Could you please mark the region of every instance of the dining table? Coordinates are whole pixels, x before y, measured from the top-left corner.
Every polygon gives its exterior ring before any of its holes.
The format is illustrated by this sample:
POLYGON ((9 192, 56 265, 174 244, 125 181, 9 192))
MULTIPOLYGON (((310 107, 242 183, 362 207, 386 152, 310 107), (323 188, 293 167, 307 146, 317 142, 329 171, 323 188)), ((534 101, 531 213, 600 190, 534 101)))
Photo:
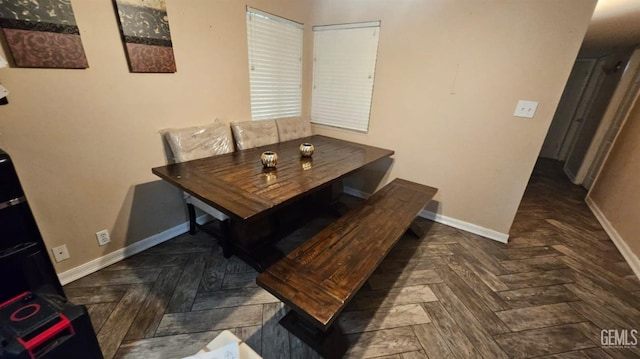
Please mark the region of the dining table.
MULTIPOLYGON (((152 168, 152 173, 224 213, 230 218, 224 224, 220 241, 225 257, 242 253, 242 258, 256 259, 251 249, 257 248, 262 236, 268 237, 267 231, 261 232, 259 229, 274 222, 268 219, 277 215, 278 211, 291 207, 306 198, 330 188, 345 177, 372 163, 392 156, 395 151, 321 135, 312 136, 204 158, 152 168), (276 167, 266 169, 261 162, 261 154, 268 151, 275 152, 277 156, 276 167), (313 144, 314 150, 311 156, 302 156, 300 147, 303 142, 313 144)), ((262 268, 257 259, 255 267, 262 268)))

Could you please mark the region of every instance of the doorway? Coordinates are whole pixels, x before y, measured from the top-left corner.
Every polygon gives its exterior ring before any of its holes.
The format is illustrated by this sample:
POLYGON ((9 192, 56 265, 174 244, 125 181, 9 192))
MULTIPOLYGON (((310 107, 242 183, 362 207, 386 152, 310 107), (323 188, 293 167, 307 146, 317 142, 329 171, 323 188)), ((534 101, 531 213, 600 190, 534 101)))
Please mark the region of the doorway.
POLYGON ((571 72, 544 142, 539 157, 563 161, 567 151, 563 151, 571 124, 576 117, 576 113, 587 87, 590 78, 594 70, 596 63, 596 59, 577 59, 573 67, 571 72))
POLYGON ((640 50, 636 50, 630 60, 627 67, 629 74, 625 74, 621 80, 611 101, 610 107, 605 114, 582 164, 578 177, 584 173, 584 179, 582 184, 585 188, 590 189, 604 164, 605 160, 614 141, 621 129, 624 122, 628 116, 631 109, 640 96, 640 50))
MULTIPOLYGON (((539 157, 553 159, 563 162, 563 168, 564 172, 574 184, 582 185, 587 188, 584 183, 589 174, 598 172, 591 169, 597 151, 604 137, 603 126, 611 126, 610 122, 604 121, 612 110, 622 105, 613 95, 619 92, 618 88, 623 74, 628 76, 629 68, 627 64, 632 65, 629 51, 622 53, 613 54, 597 59, 577 59, 571 73, 541 150, 539 157)), ((587 185, 592 184, 592 179, 587 185)))

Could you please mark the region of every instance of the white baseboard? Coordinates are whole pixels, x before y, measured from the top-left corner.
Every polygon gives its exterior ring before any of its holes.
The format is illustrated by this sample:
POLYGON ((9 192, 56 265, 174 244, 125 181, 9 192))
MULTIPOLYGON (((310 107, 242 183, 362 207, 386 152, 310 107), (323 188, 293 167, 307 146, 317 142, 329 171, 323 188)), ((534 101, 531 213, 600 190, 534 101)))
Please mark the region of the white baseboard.
POLYGON ((580 185, 581 183, 578 179, 576 175, 569 169, 568 169, 566 165, 563 167, 563 171, 567 176, 573 184, 580 185))
MULTIPOLYGON (((509 235, 504 233, 499 232, 483 227, 439 214, 427 210, 423 210, 420 214, 421 217, 452 227, 503 243, 507 243, 509 235)), ((367 193, 350 187, 345 186, 343 190, 346 194, 361 198, 366 199, 371 195, 367 193)))
POLYGON ((423 210, 420 215, 422 217, 433 221, 439 223, 462 230, 490 239, 503 243, 507 243, 508 241, 509 235, 504 233, 499 232, 483 227, 439 214, 427 210, 423 210))
MULTIPOLYGON (((188 231, 189 229, 189 223, 185 222, 162 232, 143 239, 128 246, 115 251, 86 263, 66 271, 57 275, 62 285, 65 285, 115 263, 175 237, 188 231)), ((197 218, 197 223, 204 223, 209 218, 206 214, 197 218)))
POLYGON ((590 197, 586 197, 585 201, 592 212, 602 226, 605 231, 609 236, 633 271, 636 276, 640 279, 640 259, 630 248, 599 208, 595 202, 590 197))

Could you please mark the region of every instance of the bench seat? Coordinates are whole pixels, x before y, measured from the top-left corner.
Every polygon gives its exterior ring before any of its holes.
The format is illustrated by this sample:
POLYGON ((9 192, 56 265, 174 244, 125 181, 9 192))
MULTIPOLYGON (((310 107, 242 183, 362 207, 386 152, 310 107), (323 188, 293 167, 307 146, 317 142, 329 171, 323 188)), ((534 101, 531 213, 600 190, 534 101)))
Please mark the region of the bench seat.
POLYGON ((412 223, 436 193, 438 189, 401 179, 395 179, 375 193, 364 202, 340 218, 304 244, 257 276, 257 283, 282 301, 294 311, 300 319, 325 332, 329 330, 333 323, 341 312, 397 242, 410 227, 412 223))

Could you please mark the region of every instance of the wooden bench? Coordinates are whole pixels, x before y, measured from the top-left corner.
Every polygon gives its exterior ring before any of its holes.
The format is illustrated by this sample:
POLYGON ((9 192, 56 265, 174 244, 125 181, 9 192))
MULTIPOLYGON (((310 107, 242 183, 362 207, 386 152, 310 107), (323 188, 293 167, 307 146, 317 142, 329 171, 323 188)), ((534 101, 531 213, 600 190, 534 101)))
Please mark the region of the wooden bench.
POLYGON ((348 345, 336 321, 338 316, 397 242, 410 227, 415 219, 437 192, 435 188, 400 179, 395 179, 375 193, 359 206, 350 211, 301 246, 257 276, 257 283, 282 301, 292 309, 279 323, 325 357, 334 358, 342 357, 348 345))

